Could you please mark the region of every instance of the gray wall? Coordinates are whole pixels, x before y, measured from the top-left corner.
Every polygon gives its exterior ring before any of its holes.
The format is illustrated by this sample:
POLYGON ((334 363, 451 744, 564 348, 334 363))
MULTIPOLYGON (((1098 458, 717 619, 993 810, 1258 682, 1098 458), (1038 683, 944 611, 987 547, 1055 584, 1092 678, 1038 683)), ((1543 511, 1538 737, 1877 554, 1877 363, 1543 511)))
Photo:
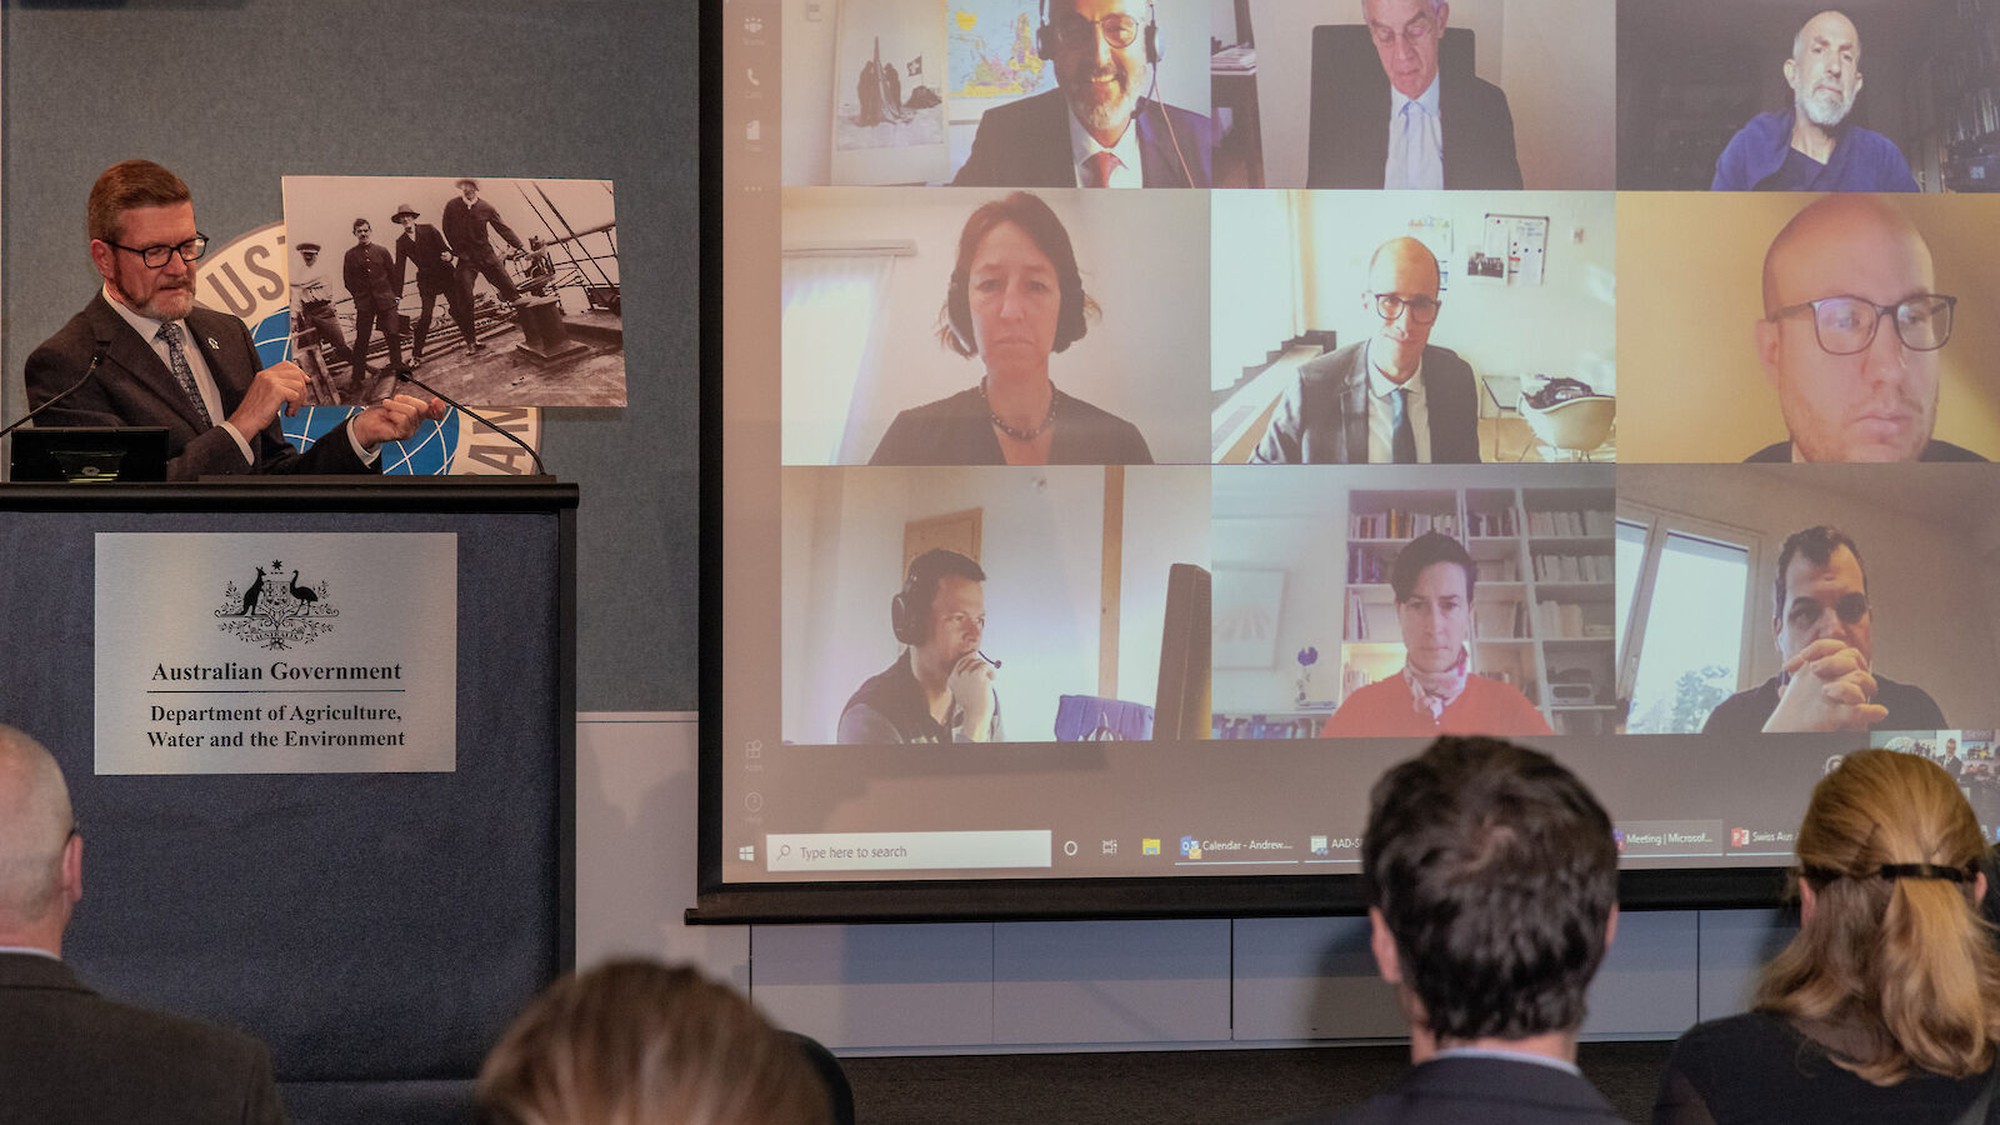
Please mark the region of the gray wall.
POLYGON ((579 705, 586 710, 689 709, 696 707, 696 534, 699 290, 690 249, 698 244, 696 5, 685 0, 428 0, 406 3, 353 0, 203 2, 186 0, 107 7, 9 6, 4 15, 4 188, 0 251, 0 399, 9 418, 25 409, 20 372, 29 352, 83 306, 99 284, 88 260, 83 205, 96 174, 119 160, 142 155, 171 167, 192 186, 200 228, 220 242, 280 219, 283 174, 506 175, 608 179, 616 181, 630 404, 624 409, 547 412, 543 454, 554 474, 580 484, 579 705))

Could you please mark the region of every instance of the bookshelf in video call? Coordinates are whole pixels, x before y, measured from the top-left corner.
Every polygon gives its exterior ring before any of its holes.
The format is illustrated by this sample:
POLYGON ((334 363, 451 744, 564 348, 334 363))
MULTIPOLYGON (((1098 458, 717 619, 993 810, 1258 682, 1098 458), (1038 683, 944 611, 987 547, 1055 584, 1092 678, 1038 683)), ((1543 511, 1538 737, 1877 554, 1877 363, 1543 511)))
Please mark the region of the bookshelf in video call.
POLYGON ((1605 734, 1614 731, 1615 584, 1613 568, 1614 489, 1610 488, 1467 487, 1444 489, 1358 490, 1350 493, 1346 521, 1346 578, 1340 652, 1320 698, 1287 713, 1217 714, 1216 731, 1229 737, 1312 738, 1342 699, 1366 684, 1399 673, 1405 659, 1389 572, 1396 555, 1417 536, 1433 530, 1460 538, 1478 566, 1471 635, 1471 671, 1512 684, 1540 707, 1558 734, 1605 734))

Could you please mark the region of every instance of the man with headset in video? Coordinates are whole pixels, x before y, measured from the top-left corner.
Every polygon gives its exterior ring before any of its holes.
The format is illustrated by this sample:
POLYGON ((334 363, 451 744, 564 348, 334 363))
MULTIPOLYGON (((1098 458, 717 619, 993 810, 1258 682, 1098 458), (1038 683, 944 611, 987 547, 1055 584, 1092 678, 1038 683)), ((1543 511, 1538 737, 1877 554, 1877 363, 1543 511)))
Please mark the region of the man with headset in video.
POLYGON ((1781 547, 1776 570, 1773 633, 1782 666, 1780 674, 1715 706, 1704 725, 1702 734, 1880 729, 1934 731, 1948 726, 1938 704, 1923 689, 1874 673, 1872 663, 1872 617, 1865 568, 1854 540, 1838 528, 1818 524, 1790 535, 1781 547))
POLYGON ((907 648, 890 667, 865 681, 848 700, 839 720, 837 738, 840 743, 1004 742, 994 677, 999 665, 979 651, 985 620, 983 585, 987 575, 975 560, 952 550, 932 549, 911 561, 901 592, 891 599, 892 632, 907 648))
MULTIPOLYGON (((1044 0, 1043 21, 1037 32, 1037 53, 1053 65, 1060 88, 988 110, 982 117, 969 156, 952 181, 953 186, 1057 187, 1210 187, 1213 126, 1206 116, 1154 100, 1162 46, 1153 5, 1132 0, 1044 0)), ((1196 53, 1195 64, 1206 70, 1206 62, 1196 53)))

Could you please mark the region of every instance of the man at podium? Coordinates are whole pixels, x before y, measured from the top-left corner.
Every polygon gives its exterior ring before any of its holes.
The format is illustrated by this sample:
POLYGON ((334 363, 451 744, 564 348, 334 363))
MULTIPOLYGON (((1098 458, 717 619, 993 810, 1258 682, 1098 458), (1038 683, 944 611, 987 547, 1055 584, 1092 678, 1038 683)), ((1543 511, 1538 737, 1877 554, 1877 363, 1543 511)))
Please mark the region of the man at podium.
POLYGON ((168 432, 168 479, 243 473, 357 473, 377 471, 380 444, 411 438, 422 418, 442 418, 445 404, 400 394, 372 404, 301 454, 284 441, 277 417, 306 403, 305 373, 289 360, 261 369, 249 330, 237 317, 195 306, 196 266, 208 240, 196 227, 190 190, 178 176, 151 161, 130 160, 107 169, 94 184, 88 203, 89 251, 104 285, 87 306, 30 355, 24 377, 32 408, 57 400, 38 420, 56 426, 164 426, 168 432))

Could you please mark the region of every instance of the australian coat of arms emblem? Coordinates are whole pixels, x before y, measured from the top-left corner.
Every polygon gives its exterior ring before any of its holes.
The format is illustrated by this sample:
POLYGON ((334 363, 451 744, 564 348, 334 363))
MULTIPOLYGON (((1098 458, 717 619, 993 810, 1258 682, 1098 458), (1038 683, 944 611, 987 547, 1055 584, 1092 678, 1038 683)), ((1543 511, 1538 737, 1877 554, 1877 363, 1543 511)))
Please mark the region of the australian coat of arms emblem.
POLYGON ((307 644, 331 632, 340 610, 329 600, 328 582, 321 580, 317 585, 301 584, 299 568, 293 568, 287 578, 283 560, 273 560, 267 568, 258 564, 255 578, 240 588, 234 580, 228 581, 215 614, 220 630, 264 649, 283 650, 307 644))

